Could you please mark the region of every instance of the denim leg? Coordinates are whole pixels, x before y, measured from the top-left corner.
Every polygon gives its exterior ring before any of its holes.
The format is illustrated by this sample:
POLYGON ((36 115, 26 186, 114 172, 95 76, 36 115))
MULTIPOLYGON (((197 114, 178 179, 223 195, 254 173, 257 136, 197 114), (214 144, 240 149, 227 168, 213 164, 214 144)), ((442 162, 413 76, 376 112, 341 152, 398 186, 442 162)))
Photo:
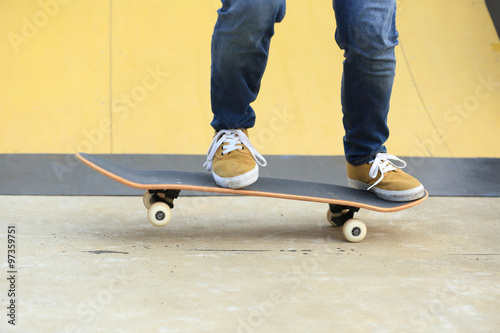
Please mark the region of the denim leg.
POLYGON ((216 130, 253 127, 255 122, 255 114, 250 105, 256 98, 260 88, 261 80, 267 64, 270 42, 271 38, 274 34, 274 24, 282 20, 286 9, 285 0, 222 0, 222 6, 218 11, 218 17, 212 37, 211 97, 211 103, 214 116, 211 126, 216 130))
POLYGON ((396 0, 333 0, 333 6, 337 23, 337 28, 335 36, 338 44, 345 52, 341 97, 343 114, 343 123, 345 131, 344 142, 345 155, 348 162, 354 165, 359 165, 370 162, 378 152, 387 152, 384 144, 389 136, 387 120, 396 64, 394 49, 398 42, 398 34, 395 23, 396 7, 396 0))

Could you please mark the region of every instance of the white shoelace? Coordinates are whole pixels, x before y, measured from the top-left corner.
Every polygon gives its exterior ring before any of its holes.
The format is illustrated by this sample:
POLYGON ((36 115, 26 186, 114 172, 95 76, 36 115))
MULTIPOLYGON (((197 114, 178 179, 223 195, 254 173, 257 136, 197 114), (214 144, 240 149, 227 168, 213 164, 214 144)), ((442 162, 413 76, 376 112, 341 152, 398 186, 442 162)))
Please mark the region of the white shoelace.
POLYGON ((248 149, 257 163, 262 166, 266 166, 267 162, 263 156, 259 153, 257 151, 251 143, 249 139, 242 130, 236 129, 232 129, 230 130, 222 130, 217 133, 212 142, 208 150, 207 155, 207 159, 203 166, 206 167, 206 171, 211 171, 212 167, 213 159, 218 148, 222 144, 224 144, 222 153, 226 154, 238 149, 243 149, 243 145, 248 149))
POLYGON ((379 179, 366 190, 369 190, 378 184, 383 180, 385 173, 399 169, 403 169, 407 165, 406 162, 393 155, 385 153, 378 153, 373 163, 369 173, 370 178, 374 179, 378 174, 379 170, 381 175, 379 179), (396 164, 390 161, 390 160, 398 162, 403 162, 399 165, 396 164))

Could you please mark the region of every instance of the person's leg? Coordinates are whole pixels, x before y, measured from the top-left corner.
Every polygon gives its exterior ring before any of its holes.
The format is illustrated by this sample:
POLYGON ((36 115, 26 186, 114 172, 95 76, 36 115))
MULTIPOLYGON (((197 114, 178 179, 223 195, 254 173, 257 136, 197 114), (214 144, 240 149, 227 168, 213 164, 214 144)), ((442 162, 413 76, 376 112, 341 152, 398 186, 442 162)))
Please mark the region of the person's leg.
POLYGON ((255 122, 255 113, 249 104, 256 99, 267 63, 271 38, 274 34, 274 24, 281 21, 285 14, 285 0, 222 0, 222 7, 218 12, 218 18, 214 30, 212 40, 211 97, 212 110, 214 117, 211 125, 216 130, 253 127, 255 122))
POLYGON ((267 162, 255 149, 249 141, 247 129, 253 127, 255 122, 255 114, 250 104, 256 99, 267 63, 271 38, 274 34, 274 24, 281 21, 285 14, 286 7, 285 0, 222 0, 222 7, 218 12, 218 16, 212 39, 211 103, 214 117, 211 123, 216 132, 212 144, 209 149, 205 165, 208 171, 212 171, 216 183, 223 187, 238 188, 250 185, 258 179, 258 165, 265 166, 267 162))
POLYGON ((336 41, 345 54, 341 96, 345 134, 344 143, 349 185, 353 187, 373 191, 380 197, 388 200, 401 201, 413 200, 422 197, 425 193, 423 186, 417 180, 398 169, 403 167, 407 164, 394 156, 388 154, 384 144, 390 135, 387 121, 396 65, 394 49, 398 42, 398 33, 396 29, 396 0, 332 0, 337 23, 336 41))
POLYGON ((344 145, 346 158, 348 162, 354 165, 359 165, 372 161, 377 153, 386 151, 384 144, 390 134, 387 125, 387 117, 394 78, 396 62, 394 49, 398 42, 398 33, 395 26, 396 0, 334 0, 333 4, 337 22, 336 39, 338 44, 345 52, 344 70, 342 80, 342 90, 341 94, 344 126, 345 130, 344 145))

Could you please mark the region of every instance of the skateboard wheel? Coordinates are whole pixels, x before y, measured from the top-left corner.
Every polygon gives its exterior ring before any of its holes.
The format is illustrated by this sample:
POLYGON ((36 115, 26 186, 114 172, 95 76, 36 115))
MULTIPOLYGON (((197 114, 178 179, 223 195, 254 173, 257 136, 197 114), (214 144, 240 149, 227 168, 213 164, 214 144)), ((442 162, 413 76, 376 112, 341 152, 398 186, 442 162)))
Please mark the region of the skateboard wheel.
POLYGON ((161 202, 157 202, 153 204, 152 204, 147 213, 149 221, 154 225, 160 227, 167 225, 170 221, 172 217, 171 209, 170 208, 166 203, 161 202))
POLYGON ((366 226, 361 220, 354 218, 350 219, 344 224, 343 229, 343 234, 347 241, 352 242, 358 242, 362 241, 365 237, 367 232, 367 230, 366 226))
POLYGON ((146 191, 143 196, 143 203, 146 209, 149 209, 152 205, 153 203, 152 198, 152 194, 148 191, 146 191))

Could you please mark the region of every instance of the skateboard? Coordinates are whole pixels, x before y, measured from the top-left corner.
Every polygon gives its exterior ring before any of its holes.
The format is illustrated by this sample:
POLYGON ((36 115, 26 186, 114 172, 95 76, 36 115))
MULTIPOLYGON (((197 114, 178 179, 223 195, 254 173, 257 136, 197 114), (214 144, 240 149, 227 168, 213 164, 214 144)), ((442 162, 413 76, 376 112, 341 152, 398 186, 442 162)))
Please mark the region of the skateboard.
POLYGON ((403 210, 420 204, 428 197, 428 193, 423 197, 417 200, 408 202, 392 202, 381 199, 371 192, 351 188, 339 185, 261 177, 253 184, 241 189, 230 189, 217 186, 211 174, 207 172, 195 172, 164 170, 136 170, 113 163, 97 155, 79 153, 75 156, 87 166, 116 181, 133 188, 146 190, 142 201, 148 210, 147 217, 154 226, 164 226, 169 223, 172 217, 171 210, 174 206, 174 201, 182 190, 202 192, 276 198, 324 203, 329 204, 327 212, 327 220, 332 226, 341 227, 347 241, 356 242, 363 240, 367 232, 366 226, 361 220, 354 218, 354 214, 362 209, 388 213, 403 210))

